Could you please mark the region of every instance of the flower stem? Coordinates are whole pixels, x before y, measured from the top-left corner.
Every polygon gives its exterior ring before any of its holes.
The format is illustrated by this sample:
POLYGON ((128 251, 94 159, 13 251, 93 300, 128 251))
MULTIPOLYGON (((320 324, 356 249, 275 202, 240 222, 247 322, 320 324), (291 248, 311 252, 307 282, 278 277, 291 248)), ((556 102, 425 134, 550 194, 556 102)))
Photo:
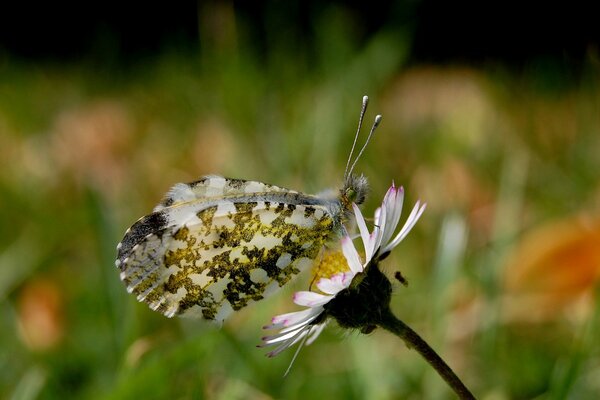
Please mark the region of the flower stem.
POLYGON ((447 383, 460 399, 468 399, 475 400, 474 396, 445 362, 429 345, 426 341, 421 338, 418 334, 407 325, 399 319, 388 309, 381 317, 378 325, 383 328, 393 333, 404 341, 408 347, 416 350, 437 372, 447 383))

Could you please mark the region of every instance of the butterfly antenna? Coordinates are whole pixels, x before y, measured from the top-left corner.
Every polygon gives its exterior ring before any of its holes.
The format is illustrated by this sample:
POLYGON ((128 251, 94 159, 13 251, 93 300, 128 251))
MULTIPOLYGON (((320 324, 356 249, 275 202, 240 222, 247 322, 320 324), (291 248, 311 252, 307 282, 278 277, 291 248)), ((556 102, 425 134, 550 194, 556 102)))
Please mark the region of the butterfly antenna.
POLYGON ((363 96, 361 111, 359 119, 358 128, 354 140, 349 156, 347 162, 344 175, 344 181, 348 176, 349 167, 352 157, 362 125, 363 120, 367 109, 369 99, 367 95, 363 96))
POLYGON ((355 159, 347 174, 345 174, 346 177, 352 174, 353 171, 357 163, 367 146, 374 132, 379 125, 382 119, 382 115, 377 115, 372 126, 369 134, 365 143, 361 149, 359 153, 355 159))

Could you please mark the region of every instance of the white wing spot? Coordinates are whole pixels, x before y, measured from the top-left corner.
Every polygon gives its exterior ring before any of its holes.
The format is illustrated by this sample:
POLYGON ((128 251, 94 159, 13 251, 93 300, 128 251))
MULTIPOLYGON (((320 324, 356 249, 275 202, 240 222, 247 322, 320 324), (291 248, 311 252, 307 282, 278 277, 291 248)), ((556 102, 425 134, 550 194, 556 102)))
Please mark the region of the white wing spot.
POLYGON ((215 316, 215 321, 220 322, 222 322, 234 311, 232 307, 229 303, 230 302, 223 302, 221 305, 219 310, 215 316))
POLYGON ((237 211, 234 205, 231 201, 221 201, 217 206, 216 215, 226 215, 229 213, 236 213, 237 211))
POLYGON ((301 271, 311 267, 315 261, 309 258, 304 257, 299 259, 298 259, 296 263, 296 267, 301 271))
POLYGON ((248 258, 247 256, 243 254, 244 249, 239 247, 235 248, 232 248, 230 251, 229 258, 230 262, 235 262, 233 261, 237 259, 238 261, 242 263, 246 263, 248 262, 248 258))
POLYGON ((225 178, 221 177, 213 177, 215 178, 211 178, 209 183, 206 188, 206 197, 222 195, 224 190, 223 190, 226 184, 227 183, 225 178))
POLYGON ((202 271, 202 273, 198 274, 190 274, 189 277, 195 285, 197 285, 203 288, 212 282, 214 278, 208 275, 210 271, 207 269, 202 271))
POLYGON ((249 193, 262 192, 263 190, 263 185, 257 182, 251 181, 246 183, 248 184, 247 185, 244 190, 245 193, 249 193))
MULTIPOLYGON (((277 213, 273 212, 264 212, 259 214, 258 213, 261 224, 266 225, 271 225, 275 219, 279 216, 277 213)), ((256 208, 264 208, 264 202, 258 204, 256 208)))
POLYGON ((311 240, 310 242, 306 242, 300 247, 305 250, 309 248, 313 245, 313 243, 311 240))
POLYGON ((250 279, 255 283, 259 283, 266 282, 269 280, 267 272, 264 270, 259 268, 255 268, 250 271, 250 279))
POLYGON ((286 267, 291 263, 292 259, 292 257, 290 253, 283 253, 278 259, 276 263, 276 266, 281 269, 285 268, 286 267))
POLYGON ((189 185, 184 183, 178 183, 172 187, 167 196, 168 197, 177 202, 182 201, 190 201, 196 198, 195 194, 189 185))
POLYGON ((218 280, 213 283, 206 288, 208 292, 212 293, 215 302, 221 302, 224 296, 224 291, 227 287, 231 280, 227 274, 225 277, 218 280))

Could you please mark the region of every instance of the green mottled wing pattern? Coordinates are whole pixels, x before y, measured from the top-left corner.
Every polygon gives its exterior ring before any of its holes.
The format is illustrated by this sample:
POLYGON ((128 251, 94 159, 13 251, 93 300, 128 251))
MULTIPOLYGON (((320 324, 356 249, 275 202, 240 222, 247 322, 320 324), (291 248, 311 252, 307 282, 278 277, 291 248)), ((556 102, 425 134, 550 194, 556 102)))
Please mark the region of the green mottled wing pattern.
POLYGON ((222 321, 233 311, 238 310, 273 293, 300 272, 314 263, 326 243, 339 227, 340 204, 334 199, 328 200, 253 181, 233 180, 211 176, 190 184, 176 184, 151 214, 142 218, 131 227, 118 247, 117 265, 121 271, 121 278, 129 290, 153 309, 170 317, 175 315, 205 318, 209 320, 222 321))

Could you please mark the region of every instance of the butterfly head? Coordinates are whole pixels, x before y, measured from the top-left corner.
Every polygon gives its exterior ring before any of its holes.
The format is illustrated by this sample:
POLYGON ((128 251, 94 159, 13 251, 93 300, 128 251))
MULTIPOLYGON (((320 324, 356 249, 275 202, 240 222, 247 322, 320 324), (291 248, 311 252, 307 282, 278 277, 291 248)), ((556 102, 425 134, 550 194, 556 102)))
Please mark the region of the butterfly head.
POLYGON ((347 176, 345 180, 344 185, 340 191, 340 198, 345 209, 351 210, 352 206, 352 203, 359 205, 364 202, 369 191, 369 185, 367 179, 364 175, 356 175, 352 174, 347 176))

